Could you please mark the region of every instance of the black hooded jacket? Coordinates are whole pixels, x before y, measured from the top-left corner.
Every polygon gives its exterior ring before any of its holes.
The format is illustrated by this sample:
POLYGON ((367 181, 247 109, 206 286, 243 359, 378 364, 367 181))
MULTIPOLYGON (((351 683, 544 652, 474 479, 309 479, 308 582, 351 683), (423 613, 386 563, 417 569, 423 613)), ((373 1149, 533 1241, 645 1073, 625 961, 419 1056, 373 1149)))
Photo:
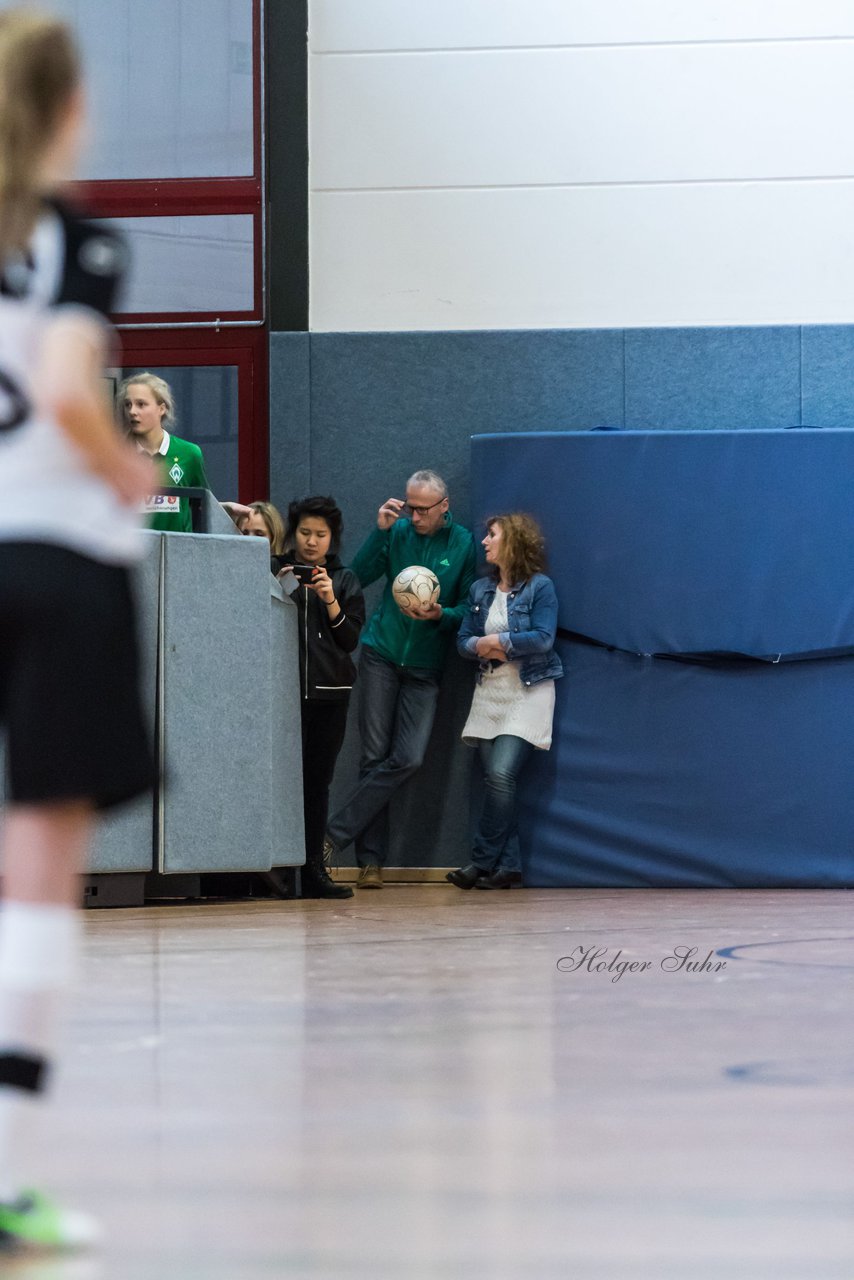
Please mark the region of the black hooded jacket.
POLYGON ((327 608, 316 592, 307 586, 299 586, 289 595, 299 609, 299 650, 301 697, 308 700, 347 700, 357 674, 351 655, 357 646, 365 618, 364 597, 357 577, 350 569, 342 566, 337 556, 329 555, 324 566, 332 581, 335 597, 342 611, 334 623, 330 622, 327 608))

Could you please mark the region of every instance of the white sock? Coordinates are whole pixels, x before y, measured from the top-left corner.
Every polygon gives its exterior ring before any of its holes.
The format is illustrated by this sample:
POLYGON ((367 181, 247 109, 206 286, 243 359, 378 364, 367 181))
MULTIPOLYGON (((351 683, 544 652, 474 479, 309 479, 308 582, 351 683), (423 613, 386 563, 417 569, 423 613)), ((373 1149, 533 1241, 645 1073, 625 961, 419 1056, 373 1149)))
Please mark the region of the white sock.
POLYGON ((33 1105, 43 1096, 47 1074, 55 1056, 58 1033, 58 1014, 75 968, 79 931, 78 913, 74 908, 49 904, 24 903, 12 900, 0 903, 0 1201, 13 1200, 19 1189, 18 1174, 26 1157, 26 1143, 39 1108, 33 1105))

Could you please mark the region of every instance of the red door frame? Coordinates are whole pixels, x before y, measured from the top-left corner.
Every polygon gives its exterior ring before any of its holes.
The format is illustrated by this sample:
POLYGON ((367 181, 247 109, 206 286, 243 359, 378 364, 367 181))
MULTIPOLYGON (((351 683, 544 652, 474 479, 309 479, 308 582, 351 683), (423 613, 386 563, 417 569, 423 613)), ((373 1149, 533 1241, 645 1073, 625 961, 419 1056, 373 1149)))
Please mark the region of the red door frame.
POLYGON ((267 496, 269 483, 268 341, 263 254, 264 180, 262 157, 262 121, 261 0, 252 0, 253 127, 253 175, 227 178, 96 181, 75 184, 74 194, 79 203, 95 217, 118 217, 250 213, 254 227, 254 307, 250 312, 122 314, 114 318, 121 333, 124 365, 138 367, 147 363, 168 366, 232 365, 238 368, 238 500, 247 502, 267 496))
POLYGON ((96 183, 75 185, 74 194, 79 204, 91 215, 104 218, 244 214, 253 218, 253 308, 243 311, 210 311, 138 313, 122 312, 114 318, 119 325, 208 324, 235 322, 263 324, 265 320, 263 253, 263 205, 261 184, 255 180, 208 179, 191 181, 96 183))
MULTIPOLYGON (((138 367, 152 364, 163 367, 236 366, 238 371, 238 501, 247 502, 266 497, 269 491, 268 368, 268 346, 266 328, 233 328, 218 330, 126 330, 122 335, 122 360, 125 367, 138 367)), ((235 495, 217 495, 229 499, 235 495)))

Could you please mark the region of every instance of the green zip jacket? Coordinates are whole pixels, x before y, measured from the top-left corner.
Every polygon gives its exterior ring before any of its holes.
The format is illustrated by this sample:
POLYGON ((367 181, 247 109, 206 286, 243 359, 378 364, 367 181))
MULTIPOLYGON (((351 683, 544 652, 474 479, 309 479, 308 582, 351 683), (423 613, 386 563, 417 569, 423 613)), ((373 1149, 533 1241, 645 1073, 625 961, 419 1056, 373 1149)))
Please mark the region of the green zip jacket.
POLYGON ((416 533, 409 519, 400 518, 388 530, 374 529, 350 565, 364 587, 385 576, 386 581, 382 597, 362 636, 362 643, 372 647, 381 657, 397 666, 437 670, 442 668, 449 642, 458 628, 466 611, 468 593, 475 576, 476 553, 472 532, 454 522, 449 511, 442 526, 432 537, 416 533), (392 582, 400 571, 412 565, 429 567, 439 579, 442 616, 437 622, 412 620, 399 610, 392 593, 392 582))

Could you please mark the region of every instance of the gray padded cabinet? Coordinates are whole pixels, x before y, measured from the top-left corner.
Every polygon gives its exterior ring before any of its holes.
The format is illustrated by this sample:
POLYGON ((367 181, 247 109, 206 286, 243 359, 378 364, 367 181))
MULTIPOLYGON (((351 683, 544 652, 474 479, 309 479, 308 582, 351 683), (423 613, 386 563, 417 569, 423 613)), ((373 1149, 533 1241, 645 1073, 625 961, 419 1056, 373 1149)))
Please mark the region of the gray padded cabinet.
POLYGON ((221 534, 233 536, 239 536, 234 522, 211 492, 207 490, 204 495, 203 502, 204 531, 209 534, 221 534))
POLYGON ((164 537, 164 573, 162 597, 161 728, 166 775, 160 798, 160 837, 156 869, 167 873, 270 869, 272 851, 272 748, 269 549, 266 540, 231 536, 184 534, 164 537))
MULTIPOLYGON (((271 717, 272 749, 271 791, 271 861, 263 861, 263 867, 303 865, 305 858, 302 795, 302 764, 298 666, 297 611, 273 577, 268 575, 265 580, 269 584, 270 670, 269 698, 271 717)), ((234 523, 209 491, 205 496, 205 519, 208 534, 235 535, 234 523)), ((254 869, 262 869, 260 861, 254 869)))
MULTIPOLYGON (((89 860, 89 873, 152 871, 153 866, 154 824, 153 798, 146 796, 109 814, 99 826, 89 860)), ((141 663, 141 694, 152 742, 155 738, 155 716, 157 681, 159 606, 163 552, 163 535, 151 532, 145 535, 152 543, 147 556, 133 572, 137 608, 141 663)))

